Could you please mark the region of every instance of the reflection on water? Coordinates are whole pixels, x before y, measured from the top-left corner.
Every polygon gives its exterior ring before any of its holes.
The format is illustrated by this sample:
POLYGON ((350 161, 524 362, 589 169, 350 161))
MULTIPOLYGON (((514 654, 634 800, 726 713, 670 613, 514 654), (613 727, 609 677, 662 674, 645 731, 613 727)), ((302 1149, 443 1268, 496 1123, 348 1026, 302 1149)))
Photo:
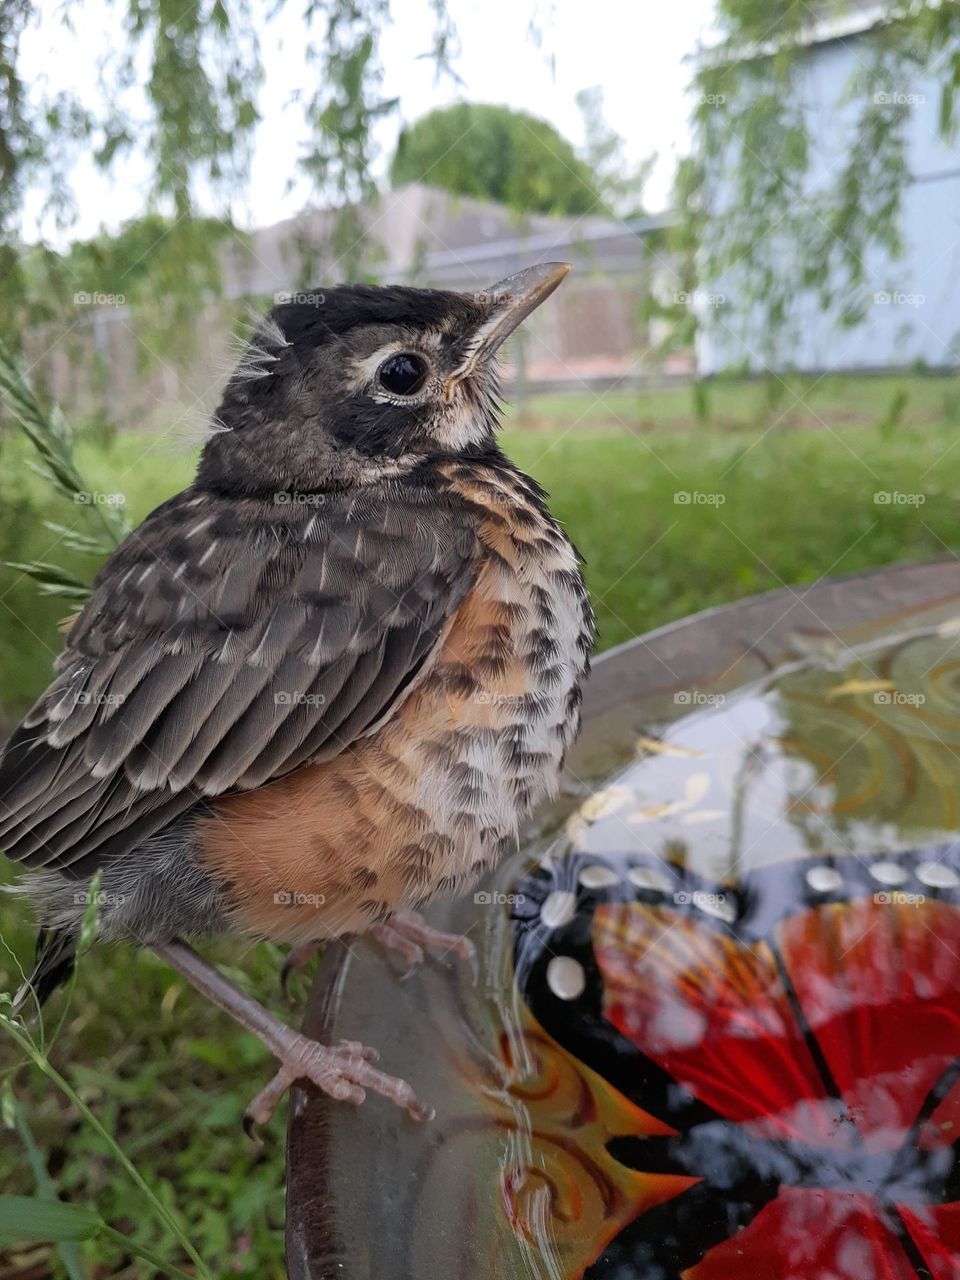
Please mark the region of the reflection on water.
POLYGON ((761 685, 680 700, 673 721, 625 745, 622 767, 564 814, 532 871, 528 859, 505 870, 497 884, 516 898, 507 935, 516 983, 504 1009, 503 1060, 511 1074, 516 1132, 502 1170, 503 1211, 534 1275, 709 1280, 755 1275, 766 1280, 886 1280, 960 1277, 960 760, 960 645, 933 628, 865 650, 843 670, 810 662, 777 672, 761 685))

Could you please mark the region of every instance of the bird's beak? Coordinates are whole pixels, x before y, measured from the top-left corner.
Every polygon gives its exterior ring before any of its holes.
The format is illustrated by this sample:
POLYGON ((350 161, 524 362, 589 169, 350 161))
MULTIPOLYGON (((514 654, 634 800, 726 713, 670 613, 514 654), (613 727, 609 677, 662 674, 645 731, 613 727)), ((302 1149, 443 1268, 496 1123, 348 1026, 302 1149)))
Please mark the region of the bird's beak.
POLYGON ((497 350, 519 324, 553 293, 572 268, 570 263, 545 263, 530 267, 500 281, 477 296, 491 309, 491 325, 485 328, 482 339, 482 351, 486 356, 497 350))
POLYGON ((572 264, 562 262, 537 264, 504 279, 475 295, 476 300, 487 308, 489 318, 480 326, 468 362, 448 380, 445 397, 449 400, 453 387, 470 373, 480 361, 494 353, 525 318, 553 293, 572 268, 572 264))

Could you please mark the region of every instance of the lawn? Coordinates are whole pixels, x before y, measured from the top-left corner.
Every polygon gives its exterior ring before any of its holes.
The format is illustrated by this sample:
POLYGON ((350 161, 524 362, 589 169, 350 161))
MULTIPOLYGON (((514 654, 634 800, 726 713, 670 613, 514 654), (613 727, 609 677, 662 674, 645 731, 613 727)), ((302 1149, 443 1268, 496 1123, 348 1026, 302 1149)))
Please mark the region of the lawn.
POLYGON ((960 387, 956 379, 918 373, 890 376, 831 376, 788 374, 752 380, 722 377, 700 384, 696 389, 672 387, 639 391, 616 389, 601 396, 585 391, 532 396, 521 410, 526 425, 550 431, 559 426, 616 427, 639 433, 681 432, 705 426, 714 431, 762 430, 773 427, 789 429, 869 425, 890 419, 909 425, 942 421, 960 423, 960 387))
MULTIPOLYGON (((954 381, 921 378, 827 380, 793 406, 810 381, 772 399, 761 384, 718 384, 708 392, 710 416, 702 421, 688 391, 534 399, 505 432, 506 450, 552 492, 553 506, 586 557, 604 648, 694 611, 766 590, 897 561, 938 557, 960 548, 960 442, 954 381)), ((0 1148, 0 1183, 6 1191, 31 1194, 39 1172, 67 1199, 94 1207, 114 1228, 190 1270, 171 1228, 82 1110, 86 1105, 106 1127, 167 1210, 173 1211, 214 1276, 282 1277, 283 1129, 278 1118, 263 1149, 251 1146, 238 1127, 244 1104, 270 1071, 266 1053, 170 975, 151 957, 116 950, 83 965, 69 1004, 54 1000, 48 1012, 49 1060, 76 1092, 70 1099, 8 1042, 0 1042, 0 1062, 7 1066, 4 1116, 14 1129, 0 1148)), ((9 717, 21 709, 47 678, 63 602, 37 602, 32 584, 9 572, 0 586, 0 704, 9 717)), ((92 489, 122 493, 135 519, 189 479, 192 462, 153 437, 127 435, 108 443, 86 442, 80 456, 92 489)), ((0 548, 3 558, 60 557, 37 517, 40 486, 22 473, 20 446, 6 440, 0 482, 0 548)), ((37 1248, 32 1276, 143 1277, 164 1272, 101 1239, 78 1259, 37 1248)), ((212 952, 232 964, 252 989, 279 1006, 275 949, 219 945, 212 952)), ((4 900, 0 990, 10 990, 31 947, 20 904, 4 900)), ((60 507, 45 514, 64 523, 90 520, 89 510, 60 507)))

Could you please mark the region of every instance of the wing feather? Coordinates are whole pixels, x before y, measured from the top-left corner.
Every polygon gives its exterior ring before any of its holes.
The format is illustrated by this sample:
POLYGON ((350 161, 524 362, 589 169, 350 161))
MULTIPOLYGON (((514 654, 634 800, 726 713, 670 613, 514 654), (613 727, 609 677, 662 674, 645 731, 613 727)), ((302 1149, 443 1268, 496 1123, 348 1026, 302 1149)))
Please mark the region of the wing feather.
POLYGON ((335 755, 388 718, 436 647, 446 621, 457 609, 474 581, 479 543, 464 517, 424 490, 395 482, 369 492, 325 496, 320 508, 187 491, 154 512, 101 569, 90 600, 72 628, 52 683, 10 740, 0 760, 0 836, 9 857, 85 875, 106 858, 126 853, 205 798, 265 784, 306 763, 335 755))

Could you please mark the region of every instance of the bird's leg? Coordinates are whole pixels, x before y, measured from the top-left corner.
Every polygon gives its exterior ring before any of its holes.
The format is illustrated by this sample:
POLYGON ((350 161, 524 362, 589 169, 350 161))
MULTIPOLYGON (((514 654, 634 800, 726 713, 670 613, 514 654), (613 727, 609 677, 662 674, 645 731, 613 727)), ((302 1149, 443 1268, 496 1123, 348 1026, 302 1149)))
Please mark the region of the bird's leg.
MULTIPOLYGON (((372 927, 368 932, 385 948, 398 953, 408 966, 408 973, 424 961, 424 949, 438 952, 441 959, 449 954, 454 954, 469 965, 475 982, 478 978, 478 964, 475 947, 466 936, 443 932, 427 925, 422 916, 414 911, 397 911, 392 913, 381 923, 372 927)), ((293 946, 282 967, 280 979, 282 992, 286 996, 290 976, 295 972, 302 972, 314 954, 326 944, 322 941, 308 941, 293 946)))
POLYGON ((428 925, 420 914, 414 911, 395 911, 370 931, 383 946, 396 951, 406 960, 411 969, 424 960, 424 949, 439 953, 439 959, 452 953, 470 966, 475 982, 478 976, 478 964, 475 946, 466 936, 443 932, 428 925))
POLYGON ((266 1123, 289 1086, 298 1079, 308 1079, 334 1099, 360 1104, 365 1098, 365 1090, 370 1089, 403 1108, 416 1120, 429 1118, 432 1112, 418 1101, 411 1086, 404 1081, 381 1072, 371 1064, 379 1057, 375 1050, 353 1041, 345 1041, 333 1046, 324 1046, 290 1028, 231 982, 184 941, 153 945, 154 952, 199 991, 260 1040, 281 1063, 275 1078, 251 1101, 245 1116, 245 1127, 250 1131, 252 1126, 266 1123))

